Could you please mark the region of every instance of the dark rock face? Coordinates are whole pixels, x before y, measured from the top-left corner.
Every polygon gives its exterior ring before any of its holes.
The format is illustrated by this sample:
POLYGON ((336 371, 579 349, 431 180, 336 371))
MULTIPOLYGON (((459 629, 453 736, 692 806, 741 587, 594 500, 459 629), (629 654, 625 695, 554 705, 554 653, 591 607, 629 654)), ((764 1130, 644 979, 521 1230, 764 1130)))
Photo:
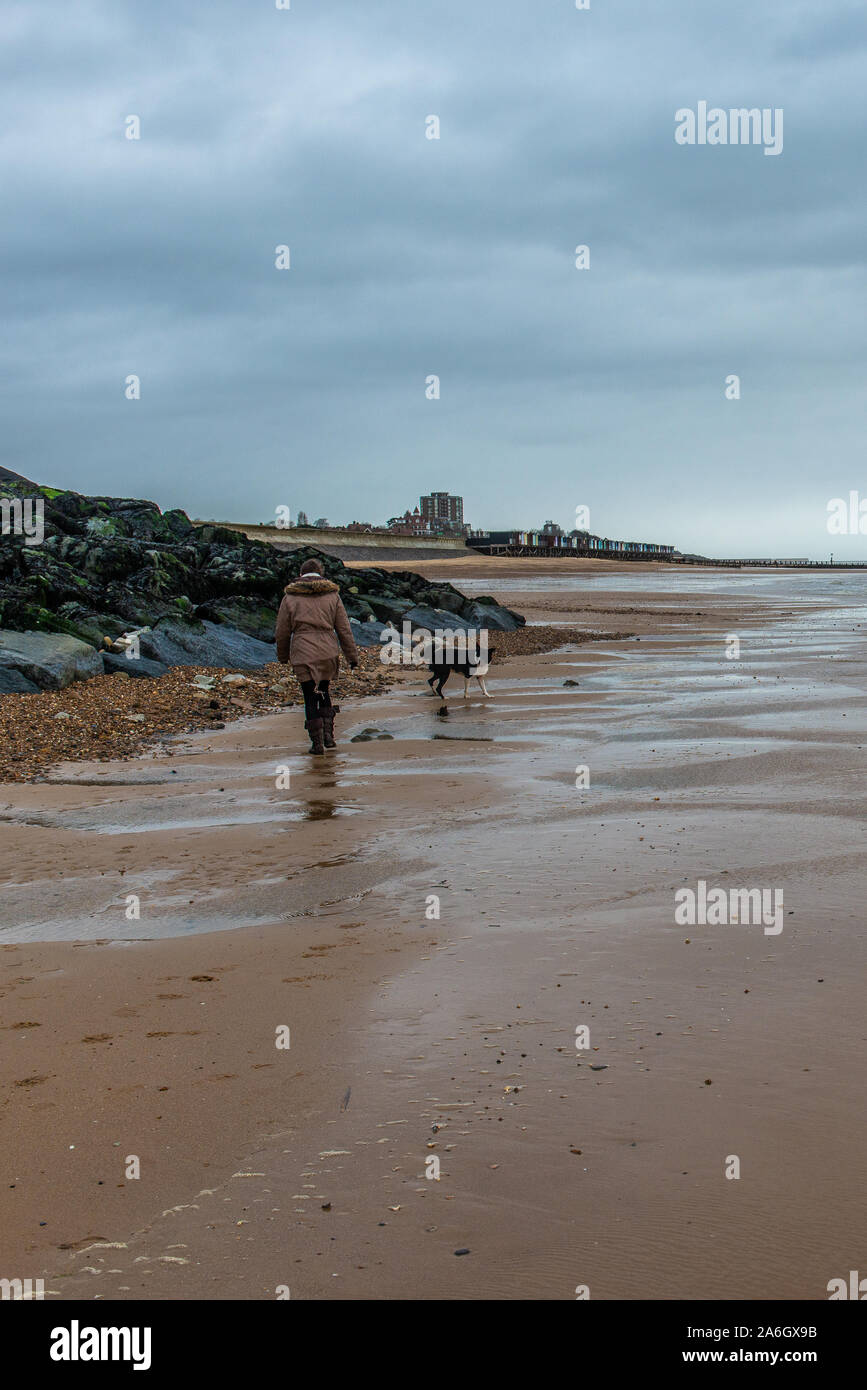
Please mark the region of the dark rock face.
POLYGON ((463 617, 454 612, 439 608, 432 608, 428 606, 418 606, 410 609, 405 615, 405 620, 409 622, 414 629, 423 629, 432 633, 437 630, 465 631, 479 625, 472 622, 469 616, 463 617))
MULTIPOLYGON (((20 632, 64 634, 99 648, 131 629, 152 628, 140 636, 142 657, 161 665, 200 664, 252 669, 274 659, 273 637, 276 613, 286 584, 296 577, 303 560, 315 556, 338 587, 358 640, 360 627, 364 645, 378 645, 383 624, 389 620, 398 626, 415 612, 425 612, 438 627, 485 626, 501 629, 523 625, 524 619, 506 609, 469 600, 450 584, 435 584, 412 572, 348 571, 340 559, 307 546, 288 552, 217 525, 194 526, 182 510, 162 512, 152 501, 88 496, 34 485, 7 471, 0 479, 0 497, 40 500, 44 507, 43 543, 27 545, 25 536, 0 535, 0 627, 20 632)), ((135 665, 122 657, 121 671, 135 665)), ((25 680, 34 679, 19 667, 25 680)))
POLYGON ((383 630, 383 624, 379 622, 362 622, 350 617, 350 625, 357 647, 382 647, 381 634, 383 630))
POLYGON ((163 619, 153 630, 140 633, 140 649, 143 656, 166 666, 203 665, 253 670, 276 660, 276 648, 227 625, 218 625, 208 621, 185 625, 163 619))
POLYGON ((33 693, 40 688, 20 673, 17 669, 0 665, 0 693, 33 693))
POLYGON ((512 631, 524 625, 525 620, 521 615, 517 614, 506 608, 499 605, 491 598, 484 603, 477 600, 471 603, 471 624, 476 627, 499 631, 512 631))
POLYGON ((122 673, 132 678, 156 678, 166 673, 168 666, 144 657, 129 659, 123 654, 107 651, 102 651, 101 656, 104 670, 107 674, 122 673))
POLYGON ((20 632, 0 629, 0 668, 15 672, 26 681, 40 688, 61 689, 78 680, 102 673, 103 669, 99 654, 89 645, 64 633, 20 632))

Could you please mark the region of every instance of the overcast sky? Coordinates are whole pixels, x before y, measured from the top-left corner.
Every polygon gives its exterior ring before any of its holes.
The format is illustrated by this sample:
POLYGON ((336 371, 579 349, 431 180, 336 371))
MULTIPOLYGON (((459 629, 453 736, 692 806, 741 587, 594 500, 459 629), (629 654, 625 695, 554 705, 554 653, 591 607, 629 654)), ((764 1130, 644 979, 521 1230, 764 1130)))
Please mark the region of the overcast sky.
POLYGON ((867 9, 861 0, 592 0, 589 12, 563 0, 295 0, 283 11, 271 0, 77 0, 74 4, 5 0, 0 16, 3 464, 39 481, 84 492, 146 497, 206 518, 268 520, 281 504, 338 522, 386 519, 436 487, 461 493, 474 527, 538 526, 550 516, 569 529, 578 505, 589 505, 591 531, 720 555, 867 557, 867 536, 828 536, 827 501, 855 489, 865 498, 867 9), (784 150, 675 143, 675 112, 698 105, 784 109, 784 150), (275 247, 290 246, 291 269, 275 269, 275 247), (575 269, 576 245, 590 245, 590 269, 575 269), (141 400, 125 399, 124 380, 139 375, 141 400), (728 375, 740 376, 741 399, 725 399, 728 375), (128 116, 140 117, 141 139, 126 139, 128 116), (426 398, 426 378, 440 377, 440 400, 426 398), (425 138, 428 116, 440 118, 440 140, 425 138))

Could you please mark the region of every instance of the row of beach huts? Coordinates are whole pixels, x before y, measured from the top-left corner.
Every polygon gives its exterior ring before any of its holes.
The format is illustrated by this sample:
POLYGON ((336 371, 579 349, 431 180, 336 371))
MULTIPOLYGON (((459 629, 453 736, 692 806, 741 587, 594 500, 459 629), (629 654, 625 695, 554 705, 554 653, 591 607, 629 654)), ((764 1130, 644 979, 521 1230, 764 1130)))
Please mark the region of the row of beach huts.
POLYGON ((674 546, 643 542, 614 540, 582 532, 567 535, 538 531, 493 531, 472 534, 467 537, 467 544, 484 554, 511 556, 589 556, 601 558, 671 560, 678 554, 674 546))

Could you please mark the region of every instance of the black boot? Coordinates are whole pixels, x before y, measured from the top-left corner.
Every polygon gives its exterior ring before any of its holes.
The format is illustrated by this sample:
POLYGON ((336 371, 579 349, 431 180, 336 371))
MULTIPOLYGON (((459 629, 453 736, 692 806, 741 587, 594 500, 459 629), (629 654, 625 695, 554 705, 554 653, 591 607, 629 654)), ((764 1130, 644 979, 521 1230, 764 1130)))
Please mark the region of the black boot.
POLYGON ((323 734, 323 718, 314 718, 305 721, 305 727, 310 735, 311 741, 310 753, 320 755, 324 753, 323 734))
POLYGON ((334 737, 334 716, 340 712, 340 707, 336 705, 330 705, 320 709, 324 732, 324 745, 326 749, 332 749, 336 747, 336 743, 334 737))

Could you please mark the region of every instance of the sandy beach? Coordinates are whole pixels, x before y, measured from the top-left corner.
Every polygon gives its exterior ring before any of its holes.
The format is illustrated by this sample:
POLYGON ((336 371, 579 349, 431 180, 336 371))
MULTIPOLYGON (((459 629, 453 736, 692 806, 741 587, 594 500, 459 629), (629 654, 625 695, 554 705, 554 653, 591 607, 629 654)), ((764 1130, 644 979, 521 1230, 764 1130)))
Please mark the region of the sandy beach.
POLYGON ((573 1299, 579 1285, 599 1299, 825 1299, 827 1280, 858 1267, 865 1200, 854 1155, 863 1144, 864 788, 867 653, 863 580, 746 577, 583 562, 435 561, 429 577, 479 585, 535 623, 633 635, 510 654, 491 669, 488 701, 452 682, 444 708, 412 670, 376 695, 343 698, 337 753, 310 760, 297 708, 246 715, 218 729, 190 729, 129 759, 57 762, 41 781, 0 786, 0 826, 6 867, 1 938, 5 1181, 0 1212, 3 1269, 44 1280, 54 1299, 274 1299, 283 1288, 295 1299, 573 1299), (678 925, 674 893, 698 882, 782 891, 782 929, 773 936, 754 923, 678 925), (367 727, 392 737, 351 743, 367 727))

